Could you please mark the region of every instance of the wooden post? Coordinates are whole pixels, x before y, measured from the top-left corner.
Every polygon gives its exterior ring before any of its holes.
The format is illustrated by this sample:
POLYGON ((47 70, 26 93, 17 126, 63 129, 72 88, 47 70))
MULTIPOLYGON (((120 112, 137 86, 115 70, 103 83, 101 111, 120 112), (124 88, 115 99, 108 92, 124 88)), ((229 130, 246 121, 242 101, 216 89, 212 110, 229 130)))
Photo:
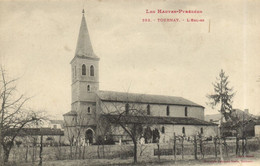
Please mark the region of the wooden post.
POLYGON ((196 161, 197 159, 197 139, 195 134, 194 139, 194 155, 196 161))
POLYGON ((182 136, 181 144, 182 150, 182 159, 184 159, 184 144, 183 146, 184 140, 184 136, 182 136))
POLYGON ((217 158, 217 137, 214 137, 214 141, 215 153, 215 158, 217 158))
POLYGON ((42 166, 42 158, 43 144, 43 135, 41 135, 40 140, 40 151, 39 155, 40 161, 39 162, 39 166, 42 166))
MULTIPOLYGON (((223 157, 222 144, 222 135, 221 131, 223 120, 223 112, 222 114, 223 107, 223 103, 221 106, 221 111, 220 109, 221 114, 220 125, 219 123, 218 130, 219 144, 220 157, 220 161, 223 162, 224 161, 223 157)), ((220 103, 222 103, 222 98, 221 101, 220 103)))
POLYGON ((247 147, 247 138, 245 136, 245 152, 247 156, 249 152, 249 151, 247 147))
POLYGON ((239 149, 239 139, 237 135, 236 140, 236 156, 238 156, 240 155, 239 152, 240 154, 239 149))
POLYGON ((59 135, 59 146, 58 144, 59 148, 59 158, 61 158, 61 135, 59 135))
POLYGON ((203 145, 202 135, 200 138, 200 150, 202 158, 204 158, 204 154, 203 145))
POLYGON ((85 159, 85 142, 83 145, 83 159, 85 159))
POLYGON ((227 158, 228 156, 228 146, 227 148, 226 138, 224 138, 224 145, 227 158))
POLYGON ((32 155, 32 163, 34 163, 35 159, 35 149, 36 143, 36 139, 37 138, 33 137, 33 146, 32 150, 33 154, 32 155))
POLYGON ((158 159, 160 163, 160 149, 159 140, 157 144, 158 148, 158 159))
POLYGON ((176 161, 176 136, 174 131, 174 144, 173 148, 174 158, 175 163, 176 161))
POLYGON ((242 155, 244 158, 245 154, 245 149, 244 142, 244 138, 242 138, 242 155))
POLYGON ((29 146, 27 142, 26 149, 25 161, 28 162, 28 152, 29 146))

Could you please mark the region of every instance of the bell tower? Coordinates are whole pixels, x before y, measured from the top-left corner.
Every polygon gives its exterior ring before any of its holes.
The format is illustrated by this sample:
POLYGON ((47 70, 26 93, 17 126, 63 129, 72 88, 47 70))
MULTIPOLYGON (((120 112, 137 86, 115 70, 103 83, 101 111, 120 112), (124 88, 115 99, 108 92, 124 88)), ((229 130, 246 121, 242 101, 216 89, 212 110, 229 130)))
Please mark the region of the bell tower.
POLYGON ((83 8, 82 14, 82 18, 77 42, 76 49, 74 57, 71 62, 71 68, 72 78, 71 91, 72 95, 71 102, 72 100, 71 107, 71 111, 76 111, 78 116, 76 119, 83 118, 79 116, 84 116, 85 125, 87 126, 91 125, 95 125, 96 98, 95 94, 99 89, 99 58, 94 54, 85 18, 85 13, 83 8))

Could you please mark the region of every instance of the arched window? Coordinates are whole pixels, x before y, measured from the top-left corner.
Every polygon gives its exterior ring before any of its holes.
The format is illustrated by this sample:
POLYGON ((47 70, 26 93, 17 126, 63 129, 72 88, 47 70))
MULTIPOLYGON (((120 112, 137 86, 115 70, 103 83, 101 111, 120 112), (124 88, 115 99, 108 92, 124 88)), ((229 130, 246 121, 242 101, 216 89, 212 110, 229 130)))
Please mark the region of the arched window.
POLYGON ((182 133, 185 134, 185 127, 182 128, 182 133))
POLYGON ((163 125, 161 132, 162 130, 162 133, 165 133, 165 129, 163 125))
POLYGON ((90 85, 87 86, 87 90, 89 93, 90 89, 90 85))
POLYGON ((94 76, 94 66, 92 64, 90 67, 90 76, 94 76))
POLYGON ((203 128, 201 128, 201 134, 203 134, 203 128))
POLYGON ((167 106, 166 111, 166 115, 169 116, 170 114, 170 110, 169 106, 167 106))
POLYGON ((129 113, 129 104, 127 104, 129 103, 125 104, 125 110, 127 116, 129 113))
POLYGON ((88 112, 90 115, 91 109, 90 111, 90 107, 88 107, 88 112))
POLYGON ((185 107, 185 117, 187 117, 188 113, 188 109, 189 108, 185 107))
POLYGON ((150 105, 148 103, 147 108, 147 115, 150 115, 150 105))
POLYGON ((86 75, 86 65, 84 63, 82 66, 82 75, 86 75))

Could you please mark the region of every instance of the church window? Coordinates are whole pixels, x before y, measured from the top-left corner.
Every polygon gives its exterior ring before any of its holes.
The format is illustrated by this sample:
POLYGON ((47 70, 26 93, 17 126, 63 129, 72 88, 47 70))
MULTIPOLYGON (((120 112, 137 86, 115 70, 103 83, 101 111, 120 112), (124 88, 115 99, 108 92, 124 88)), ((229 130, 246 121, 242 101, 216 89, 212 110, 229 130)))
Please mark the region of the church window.
POLYGON ((170 114, 170 109, 168 105, 166 108, 166 115, 169 116, 170 114))
POLYGON ((189 116, 188 115, 188 109, 189 108, 185 107, 185 117, 189 116))
POLYGON ((90 115, 90 111, 91 111, 89 106, 88 108, 88 112, 90 115))
POLYGON ((182 128, 182 133, 185 134, 185 127, 182 128))
POLYGON ((129 104, 127 104, 129 103, 125 104, 125 110, 127 116, 129 113, 129 104))
POLYGON ((148 103, 147 108, 147 115, 150 115, 150 105, 148 103))
POLYGON ((165 129, 163 125, 162 130, 163 135, 165 133, 165 129))
POLYGON ((87 86, 87 91, 90 92, 90 85, 87 86))
POLYGON ((94 66, 92 64, 90 67, 90 76, 94 76, 94 66))
POLYGON ((201 128, 201 134, 203 134, 203 128, 201 128))
POLYGON ((82 66, 82 75, 86 75, 86 65, 84 63, 82 66))

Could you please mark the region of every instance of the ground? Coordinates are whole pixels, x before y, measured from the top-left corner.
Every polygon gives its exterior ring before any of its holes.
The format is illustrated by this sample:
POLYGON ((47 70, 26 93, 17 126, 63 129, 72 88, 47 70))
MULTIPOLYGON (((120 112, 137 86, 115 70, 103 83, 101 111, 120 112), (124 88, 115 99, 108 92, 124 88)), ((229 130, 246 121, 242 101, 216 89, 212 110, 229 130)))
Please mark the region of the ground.
MULTIPOLYGON (((153 158, 142 157, 138 157, 139 161, 137 165, 152 165, 156 166, 165 165, 179 165, 186 166, 191 165, 195 166, 204 165, 213 165, 238 166, 245 165, 247 166, 260 165, 260 150, 254 152, 250 152, 250 154, 245 157, 241 157, 231 156, 229 158, 225 157, 224 160, 226 160, 222 163, 215 159, 214 156, 209 156, 205 159, 194 160, 191 156, 185 156, 186 159, 182 160, 180 157, 182 156, 177 156, 177 160, 175 164, 174 161, 173 156, 161 156, 160 162, 158 161, 158 157, 156 156, 151 157, 153 158)), ((43 162, 43 166, 86 166, 93 165, 97 166, 118 165, 133 165, 133 159, 131 158, 125 159, 121 159, 117 158, 119 159, 97 159, 75 160, 67 160, 49 161, 43 162)), ((32 165, 32 163, 26 163, 22 164, 12 163, 12 165, 16 165, 27 166, 32 165)), ((36 166, 39 163, 35 163, 36 166)))

